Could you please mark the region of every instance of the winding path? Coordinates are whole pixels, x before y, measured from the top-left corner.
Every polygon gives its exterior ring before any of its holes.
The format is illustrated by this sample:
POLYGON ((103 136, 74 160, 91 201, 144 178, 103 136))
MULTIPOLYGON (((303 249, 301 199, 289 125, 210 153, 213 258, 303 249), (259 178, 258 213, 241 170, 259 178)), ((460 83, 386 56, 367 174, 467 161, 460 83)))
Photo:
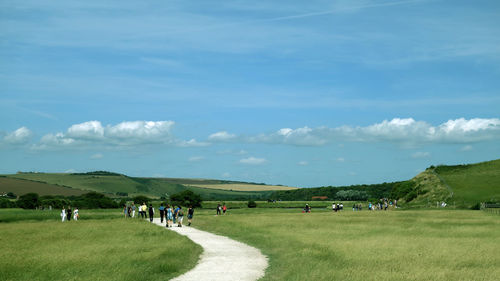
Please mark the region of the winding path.
POLYGON ((166 229, 174 231, 182 235, 186 236, 195 243, 200 245, 204 250, 198 263, 193 269, 171 280, 176 281, 206 281, 234 281, 238 280, 243 281, 253 281, 262 278, 268 265, 267 258, 257 249, 242 243, 223 236, 217 235, 190 227, 185 226, 181 227, 165 228, 165 224, 161 224, 159 218, 155 218, 153 222, 158 225, 166 229))

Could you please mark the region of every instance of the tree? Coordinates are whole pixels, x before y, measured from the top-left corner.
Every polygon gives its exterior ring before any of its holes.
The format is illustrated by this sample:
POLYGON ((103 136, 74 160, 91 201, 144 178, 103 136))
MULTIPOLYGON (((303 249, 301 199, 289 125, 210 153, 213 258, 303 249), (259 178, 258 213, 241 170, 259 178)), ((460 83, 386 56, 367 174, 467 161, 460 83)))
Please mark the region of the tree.
POLYGON ((249 200, 247 205, 249 209, 250 208, 256 208, 257 206, 256 202, 253 200, 249 200))
POLYGON ((133 198, 134 203, 136 204, 140 204, 144 203, 148 204, 151 200, 151 199, 147 197, 142 195, 138 195, 133 198))
POLYGON ((25 209, 34 209, 38 206, 39 200, 39 195, 36 193, 28 193, 19 197, 18 202, 17 200, 18 207, 25 209))
POLYGON ((201 207, 202 200, 200 195, 197 194, 189 190, 186 190, 172 195, 171 197, 172 203, 177 205, 186 206, 201 207))

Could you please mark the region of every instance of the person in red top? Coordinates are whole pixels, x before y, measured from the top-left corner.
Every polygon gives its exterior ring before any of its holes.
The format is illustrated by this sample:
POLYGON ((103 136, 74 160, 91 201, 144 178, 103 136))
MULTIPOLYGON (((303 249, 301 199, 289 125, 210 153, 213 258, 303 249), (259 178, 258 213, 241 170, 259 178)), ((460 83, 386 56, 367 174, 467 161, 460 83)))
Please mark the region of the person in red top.
POLYGON ((226 208, 225 202, 222 208, 223 210, 223 214, 224 216, 227 210, 227 206, 226 208))

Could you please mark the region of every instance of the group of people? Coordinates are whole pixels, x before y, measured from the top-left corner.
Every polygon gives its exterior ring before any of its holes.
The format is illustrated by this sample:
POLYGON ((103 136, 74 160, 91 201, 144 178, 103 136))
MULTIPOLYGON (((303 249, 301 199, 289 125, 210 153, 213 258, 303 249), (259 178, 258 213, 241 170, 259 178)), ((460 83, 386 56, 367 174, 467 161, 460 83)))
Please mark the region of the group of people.
POLYGON ((62 222, 67 221, 65 220, 70 221, 72 216, 73 216, 73 218, 76 222, 79 218, 79 211, 77 207, 72 211, 71 206, 68 206, 67 210, 63 205, 63 207, 60 214, 62 222))
MULTIPOLYGON (((184 216, 184 211, 180 205, 176 207, 172 205, 161 203, 160 207, 158 209, 160 216, 160 220, 162 224, 165 219, 166 227, 172 227, 176 223, 178 227, 182 227, 184 216)), ((128 206, 125 203, 123 210, 125 218, 129 217, 134 218, 136 209, 138 209, 138 217, 145 219, 149 217, 150 222, 152 222, 155 215, 155 209, 152 204, 149 204, 149 208, 144 202, 140 205, 135 207, 135 202, 128 206)), ((187 210, 188 226, 191 226, 194 213, 194 209, 191 205, 187 210)))
POLYGON ((225 215, 227 210, 227 207, 225 203, 221 206, 221 204, 218 204, 217 207, 216 211, 216 215, 225 215))
POLYGON ((332 203, 332 211, 337 212, 341 211, 342 209, 343 211, 343 203, 338 204, 334 203, 332 203))

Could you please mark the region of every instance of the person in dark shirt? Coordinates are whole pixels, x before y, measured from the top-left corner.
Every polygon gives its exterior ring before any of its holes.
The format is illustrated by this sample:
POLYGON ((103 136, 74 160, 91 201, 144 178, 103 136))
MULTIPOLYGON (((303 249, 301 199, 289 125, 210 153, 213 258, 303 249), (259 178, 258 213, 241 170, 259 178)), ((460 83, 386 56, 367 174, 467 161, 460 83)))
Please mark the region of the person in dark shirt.
POLYGON ((191 226, 192 221, 194 213, 194 209, 191 205, 188 210, 188 226, 191 226))

